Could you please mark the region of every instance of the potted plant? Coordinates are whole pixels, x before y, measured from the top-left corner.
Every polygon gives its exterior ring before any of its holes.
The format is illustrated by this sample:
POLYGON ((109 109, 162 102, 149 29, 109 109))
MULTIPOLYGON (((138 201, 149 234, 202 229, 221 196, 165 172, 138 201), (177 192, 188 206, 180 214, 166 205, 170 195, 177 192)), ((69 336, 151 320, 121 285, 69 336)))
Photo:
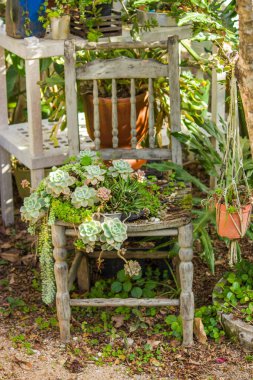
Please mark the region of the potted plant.
POLYGON ((41 13, 43 14, 45 10, 43 4, 44 0, 7 0, 6 7, 6 31, 8 36, 15 38, 23 38, 31 36, 34 36, 39 38, 44 37, 45 33, 41 20, 41 13))
POLYGON ((243 156, 240 141, 240 137, 237 114, 238 110, 237 99, 237 86, 233 67, 232 74, 230 92, 230 104, 228 126, 227 131, 225 152, 219 180, 217 188, 211 197, 211 201, 215 204, 216 214, 217 231, 220 236, 231 240, 230 248, 231 258, 231 263, 236 262, 238 250, 237 246, 238 240, 244 236, 249 226, 253 200, 253 196, 252 190, 249 186, 243 165, 243 156))
MULTIPOLYGON (((131 110, 130 83, 125 80, 119 80, 117 83, 117 103, 118 125, 118 130, 119 148, 131 148, 131 110)), ((112 148, 112 96, 111 81, 104 80, 98 82, 99 98, 100 132, 101 148, 112 148)), ((144 83, 136 85, 136 117, 137 147, 141 149, 141 143, 147 135, 148 129, 148 95, 144 83)), ((93 140, 95 139, 94 132, 94 120, 93 91, 89 83, 83 83, 82 88, 84 109, 86 121, 86 125, 89 136, 93 140)), ((132 160, 133 169, 139 169, 146 161, 144 160, 132 160)))
MULTIPOLYGON (((96 248, 100 249, 101 253, 108 251, 115 250, 125 263, 125 271, 132 276, 140 271, 140 265, 134 261, 127 261, 124 256, 123 244, 127 237, 127 228, 124 221, 133 214, 140 218, 158 217, 161 207, 160 195, 158 187, 149 182, 145 177, 143 172, 134 172, 126 161, 118 160, 107 166, 94 151, 82 151, 78 157, 72 159, 66 164, 58 169, 54 168, 31 195, 24 200, 24 204, 21 208, 22 219, 29 223, 29 232, 38 234, 38 250, 41 265, 43 298, 46 303, 51 303, 54 298, 55 290, 52 247, 50 226, 59 221, 75 225, 79 232, 79 238, 76 242, 77 248, 91 252, 96 248), (122 215, 123 221, 119 220, 122 215)), ((101 255, 97 263, 101 265, 101 255)), ((173 186, 172 192, 176 190, 173 186)))
POLYGON ((52 39, 59 40, 63 40, 68 38, 70 33, 70 9, 73 5, 73 0, 55 0, 53 7, 49 5, 48 1, 45 1, 42 8, 45 7, 45 15, 40 15, 40 19, 43 23, 45 30, 50 24, 52 39))
POLYGON ((135 0, 132 5, 136 9, 137 19, 140 25, 145 25, 149 24, 155 26, 155 25, 165 27, 173 27, 178 25, 177 21, 181 13, 186 12, 189 8, 186 4, 182 4, 173 0, 162 1, 156 0, 135 0))

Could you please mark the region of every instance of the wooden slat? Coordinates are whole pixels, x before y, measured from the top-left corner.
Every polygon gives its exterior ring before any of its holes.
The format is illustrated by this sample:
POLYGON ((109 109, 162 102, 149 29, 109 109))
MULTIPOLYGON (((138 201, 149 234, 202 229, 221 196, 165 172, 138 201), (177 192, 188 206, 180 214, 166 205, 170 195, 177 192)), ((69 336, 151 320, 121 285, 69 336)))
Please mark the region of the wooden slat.
POLYGON ((100 130, 99 111, 99 104, 98 89, 98 85, 97 80, 94 80, 93 83, 93 96, 94 114, 94 130, 95 142, 95 146, 96 150, 99 150, 100 148, 100 130))
MULTIPOLYGON (((167 47, 167 40, 159 41, 148 42, 142 41, 127 41, 122 38, 122 41, 116 42, 90 42, 82 40, 79 40, 75 41, 75 45, 77 50, 101 50, 122 49, 143 49, 147 48, 151 49, 158 48, 162 48, 166 49, 167 47)), ((169 39, 171 38, 173 37, 169 37, 169 39)))
MULTIPOLYGON (((180 98, 179 73, 179 44, 177 35, 168 39, 169 66, 170 96, 170 116, 171 132, 176 132, 181 131, 181 121, 180 98)), ((182 164, 182 150, 180 142, 172 136, 172 161, 180 165, 182 164)))
MULTIPOLYGON (((127 250, 127 252, 123 256, 127 259, 143 259, 147 258, 148 259, 163 259, 168 257, 169 253, 169 251, 154 251, 154 252, 147 250, 127 250)), ((115 251, 107 251, 103 252, 103 258, 106 259, 114 259, 118 257, 117 252, 115 251)), ((101 251, 95 251, 91 253, 86 253, 85 249, 84 251, 89 258, 97 258, 101 255, 101 251)))
POLYGON ((155 78, 167 76, 168 72, 168 66, 154 60, 146 60, 134 59, 126 57, 120 57, 115 59, 103 60, 97 60, 86 64, 77 68, 77 80, 92 80, 100 78, 103 79, 123 79, 146 78, 150 77, 155 78))
POLYGON ((68 289, 70 290, 77 276, 77 274, 78 268, 81 262, 83 257, 83 253, 80 251, 79 250, 76 254, 70 269, 69 271, 68 278, 68 289))
POLYGON ((113 148, 117 148, 118 146, 118 120, 117 101, 117 89, 116 80, 114 79, 112 79, 112 136, 113 148))
MULTIPOLYGON (((178 230, 176 226, 175 228, 171 228, 154 230, 147 230, 132 232, 128 232, 128 237, 145 237, 150 236, 152 237, 157 236, 161 237, 164 236, 168 237, 169 236, 177 236, 178 234, 178 230)), ((65 234, 66 232, 66 236, 78 237, 78 233, 77 230, 71 229, 66 229, 65 234)), ((185 220, 181 225, 186 224, 190 222, 191 218, 189 218, 185 220)), ((59 222, 60 225, 65 225, 63 224, 59 222)))
POLYGON ((135 307, 139 306, 146 307, 151 307, 158 306, 156 307, 169 306, 179 306, 179 299, 144 299, 126 298, 128 299, 116 298, 107 299, 99 298, 95 298, 93 299, 70 299, 70 306, 86 307, 90 306, 95 307, 120 307, 118 306, 135 307))
POLYGON ((135 83, 135 79, 131 79, 131 86, 130 91, 131 95, 130 99, 131 107, 131 145, 132 149, 135 149, 137 144, 137 140, 136 123, 136 102, 135 83))
POLYGON ((155 145, 154 130, 155 117, 154 116, 154 95, 153 82, 152 78, 149 78, 148 86, 149 98, 149 147, 153 149, 155 145))
POLYGON ((135 159, 156 160, 170 160, 172 156, 170 150, 168 149, 162 149, 158 148, 152 149, 153 150, 147 148, 139 149, 130 149, 118 148, 117 150, 111 149, 101 149, 100 151, 102 158, 106 160, 121 159, 135 159))
POLYGON ((65 43, 65 88, 67 121, 68 131, 69 156, 79 154, 80 146, 79 138, 78 121, 77 98, 76 87, 76 75, 75 62, 76 64, 75 55, 75 46, 73 41, 67 40, 65 43))

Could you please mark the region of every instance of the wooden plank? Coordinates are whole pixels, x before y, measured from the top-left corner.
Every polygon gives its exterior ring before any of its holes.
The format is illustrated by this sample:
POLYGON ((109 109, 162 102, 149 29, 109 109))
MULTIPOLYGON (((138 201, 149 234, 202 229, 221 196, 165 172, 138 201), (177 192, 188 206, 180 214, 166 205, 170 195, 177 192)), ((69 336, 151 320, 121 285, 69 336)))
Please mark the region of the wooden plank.
POLYGON ((81 251, 77 251, 74 259, 72 263, 71 267, 69 271, 68 278, 68 289, 70 290, 77 276, 77 274, 78 268, 81 262, 83 257, 83 253, 81 251))
POLYGON ((37 188, 41 181, 44 177, 45 173, 44 169, 37 169, 35 170, 31 170, 31 185, 33 189, 37 188))
MULTIPOLYGON (((180 97, 179 74, 179 56, 178 37, 174 36, 168 39, 169 66, 169 74, 170 96, 170 118, 171 132, 176 132, 181 131, 181 116, 180 97)), ((182 164, 182 150, 180 142, 172 136, 172 161, 180 165, 182 164)))
POLYGON ((157 160, 170 160, 172 156, 171 151, 168 149, 159 149, 161 148, 153 149, 144 148, 142 149, 130 149, 118 148, 117 150, 111 149, 100 149, 100 151, 102 158, 106 160, 125 159, 136 159, 157 160))
POLYGON ((131 79, 131 85, 130 90, 131 98, 130 96, 131 112, 131 117, 130 115, 131 123, 131 145, 132 149, 135 149, 137 144, 137 140, 136 121, 136 98, 135 83, 135 79, 131 79))
POLYGON ((0 102, 1 106, 0 119, 0 129, 6 128, 8 124, 8 104, 7 93, 6 74, 5 53, 3 48, 0 47, 0 102))
POLYGON ((126 57, 117 57, 119 58, 104 60, 97 60, 77 68, 77 79, 80 80, 108 79, 117 79, 152 78, 156 78, 166 76, 168 75, 168 66, 154 60, 146 60, 134 59, 126 57))
POLYGON ((117 101, 117 87, 116 80, 114 79, 112 79, 112 136, 113 148, 117 148, 118 146, 118 120, 117 101))
MULTIPOLYGON (((145 236, 143 237, 152 236, 160 236, 158 237, 167 236, 165 237, 172 236, 177 236, 178 234, 178 230, 175 228, 168 228, 170 229, 151 230, 144 231, 128 232, 128 237, 134 237, 145 236)), ((76 230, 72 229, 66 229, 66 236, 78 237, 78 233, 76 230)), ((62 225, 67 225, 62 222, 57 222, 57 224, 62 225)), ((186 223, 187 223, 191 220, 187 220, 186 223)))
MULTIPOLYGON (((127 250, 127 252, 123 256, 127 259, 134 259, 132 258, 139 259, 146 259, 144 258, 151 259, 161 259, 168 258, 169 252, 170 251, 160 251, 144 250, 127 250)), ((117 252, 115 251, 104 251, 102 257, 105 259, 113 259, 118 258, 117 252)), ((86 255, 90 258, 97 258, 101 255, 101 251, 95 251, 91 253, 86 253, 86 255)))
POLYGON ((90 290, 90 277, 89 264, 89 260, 87 255, 83 255, 80 265, 78 269, 77 275, 78 285, 79 290, 83 292, 89 292, 90 290))
POLYGON ((79 135, 78 118, 77 101, 76 84, 76 70, 75 66, 76 62, 75 57, 75 46, 73 40, 67 40, 64 45, 65 51, 65 86, 66 106, 67 120, 68 134, 69 154, 70 156, 79 154, 80 149, 79 135))
POLYGON ((28 122, 29 142, 29 146, 32 157, 43 152, 43 140, 42 129, 41 106, 41 97, 40 86, 37 84, 40 80, 40 65, 39 60, 25 60, 26 76, 26 84, 27 100, 28 108, 27 106, 28 116, 28 122))
POLYGON ((5 226, 10 225, 14 223, 14 217, 13 194, 12 177, 11 170, 11 157, 9 153, 0 146, 0 162, 1 166, 0 175, 0 180, 1 202, 1 209, 3 222, 5 226))
POLYGON ((100 123, 99 104, 98 87, 98 83, 96 79, 94 79, 93 82, 93 96, 94 114, 94 130, 95 142, 95 146, 96 150, 99 150, 100 148, 100 123))
POLYGON ((155 145, 154 128, 155 121, 154 110, 154 95, 153 82, 152 78, 149 78, 148 86, 149 98, 149 147, 153 149, 155 145))
POLYGON ((141 299, 129 298, 125 299, 117 298, 110 298, 106 299, 100 298, 95 299, 70 299, 70 306, 76 306, 80 307, 81 306, 86 307, 90 306, 95 307, 117 307, 121 306, 132 307, 136 307, 140 306, 145 307, 151 307, 178 306, 180 301, 177 299, 150 299, 144 299, 146 298, 141 299))

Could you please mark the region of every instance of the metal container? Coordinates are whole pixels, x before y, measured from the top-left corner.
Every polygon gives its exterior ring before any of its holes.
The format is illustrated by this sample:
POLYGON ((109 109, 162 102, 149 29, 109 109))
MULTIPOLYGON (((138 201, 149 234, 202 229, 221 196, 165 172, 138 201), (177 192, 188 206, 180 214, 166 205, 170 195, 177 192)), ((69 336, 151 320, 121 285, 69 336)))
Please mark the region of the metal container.
POLYGON ((40 14, 44 12, 40 9, 44 1, 42 0, 7 0, 6 7, 6 32, 8 36, 20 39, 30 36, 34 36, 40 38, 44 37, 45 31, 42 24, 38 19, 40 14), (25 22, 28 18, 29 23, 25 22))

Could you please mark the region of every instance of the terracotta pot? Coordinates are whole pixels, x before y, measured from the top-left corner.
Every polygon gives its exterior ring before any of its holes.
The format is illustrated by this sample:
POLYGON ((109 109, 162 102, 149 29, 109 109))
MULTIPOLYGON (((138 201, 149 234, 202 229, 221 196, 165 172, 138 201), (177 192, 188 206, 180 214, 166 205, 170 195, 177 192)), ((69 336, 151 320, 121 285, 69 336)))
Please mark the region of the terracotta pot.
MULTIPOLYGON (((131 107, 130 98, 118 98, 118 104, 117 108, 118 112, 119 148, 131 148, 131 107)), ((101 98, 100 96, 99 101, 100 130, 101 149, 112 148, 112 103, 111 98, 101 98)), ((137 143, 137 148, 140 147, 140 143, 146 136, 148 129, 148 93, 144 93, 136 96, 136 121, 137 143)), ((91 139, 94 140, 94 119, 93 96, 90 94, 84 96, 84 108, 86 119, 86 125, 88 133, 91 139)), ((147 162, 145 160, 128 160, 133 169, 137 169, 147 162)))
POLYGON ((241 207, 240 212, 230 213, 228 212, 225 204, 220 204, 216 203, 216 215, 217 231, 220 236, 228 238, 232 240, 234 239, 238 239, 242 238, 245 234, 248 228, 250 221, 250 217, 252 209, 251 203, 241 207))

